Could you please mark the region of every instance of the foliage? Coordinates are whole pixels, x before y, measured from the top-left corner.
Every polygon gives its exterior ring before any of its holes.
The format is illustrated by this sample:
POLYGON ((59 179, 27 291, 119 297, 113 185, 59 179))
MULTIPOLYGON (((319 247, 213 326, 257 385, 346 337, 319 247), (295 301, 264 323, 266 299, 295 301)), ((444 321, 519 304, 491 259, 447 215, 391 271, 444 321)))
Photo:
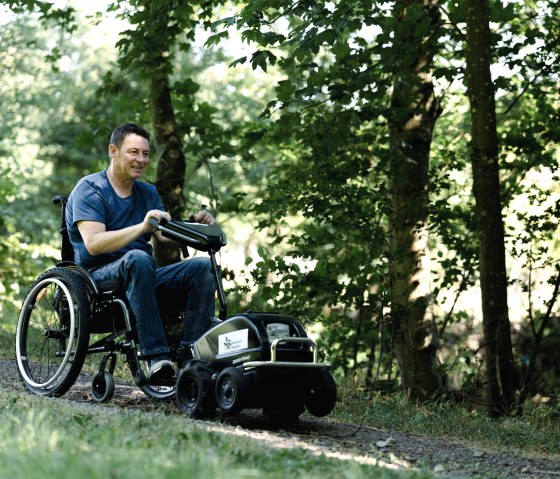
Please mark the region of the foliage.
MULTIPOLYGON (((150 123, 148 91, 144 80, 154 72, 156 46, 138 32, 141 25, 159 42, 169 42, 169 71, 176 115, 187 158, 186 206, 189 210, 205 206, 215 209, 237 255, 247 259, 227 267, 233 308, 274 309, 297 315, 316 334, 339 372, 368 380, 394 379, 388 293, 387 218, 390 211, 387 192, 389 91, 397 57, 408 54, 392 42, 391 2, 253 1, 222 8, 222 2, 152 2, 149 9, 141 1, 116 1, 97 20, 116 14, 132 24, 120 38, 121 61, 112 47, 91 49, 83 35, 91 28, 67 9, 65 15, 40 24, 49 4, 35 1, 1 2, 17 14, 1 27, 0 37, 5 48, 0 53, 0 96, 2 100, 0 144, 0 274, 3 318, 14 318, 17 302, 38 272, 53 263, 57 245, 57 210, 49 205, 51 195, 68 191, 80 176, 105 166, 107 137, 114 123, 131 120, 145 125, 150 123), (167 15, 169 28, 154 32, 154 15, 167 15), (214 30, 202 47, 202 29, 211 25, 214 30), (216 72, 225 63, 233 66, 225 76, 216 72), (243 40, 243 53, 237 54, 237 35, 243 40)), ((558 261, 558 158, 559 152, 558 29, 552 0, 501 3, 491 2, 494 29, 498 119, 502 191, 507 231, 511 308, 515 321, 519 367, 524 367, 550 295, 546 287, 558 261)), ((480 356, 477 317, 477 251, 468 160, 469 123, 464 93, 464 1, 439 3, 446 32, 434 74, 444 110, 436 125, 431 148, 430 191, 433 309, 451 386, 478 389, 480 356)), ((554 342, 557 330, 554 321, 546 330, 544 342, 554 342)), ((559 393, 546 385, 547 394, 559 393)))
MULTIPOLYGON (((261 258, 252 263, 255 279, 264 286, 257 296, 265 304, 293 314, 308 322, 322 321, 321 335, 329 343, 334 362, 345 370, 367 362, 365 357, 356 353, 369 350, 374 336, 374 320, 382 317, 386 283, 385 220, 387 209, 387 188, 385 182, 387 132, 381 115, 387 107, 385 92, 389 76, 380 69, 362 67, 370 55, 379 55, 379 49, 368 45, 361 30, 365 25, 386 20, 370 2, 352 9, 346 1, 329 9, 325 3, 249 2, 238 15, 216 23, 216 28, 235 24, 243 39, 258 45, 258 50, 249 58, 241 58, 232 63, 237 68, 247 60, 254 68, 270 71, 269 66, 277 66, 284 75, 275 88, 276 99, 270 100, 262 115, 270 120, 256 132, 247 136, 243 152, 247 169, 273 147, 275 153, 258 201, 250 210, 260 217, 259 226, 277 238, 268 250, 261 248, 261 258), (276 21, 285 14, 290 23, 287 32, 276 21), (379 85, 378 91, 369 85, 379 85), (353 343, 353 353, 347 349, 353 343), (276 280, 269 281, 272 273, 276 280)), ((223 31, 208 39, 207 45, 218 41, 223 31)))
MULTIPOLYGON (((376 311, 387 305, 383 244, 387 198, 385 185, 387 132, 385 122, 389 76, 398 56, 407 54, 391 42, 390 4, 367 2, 284 2, 256 1, 246 3, 238 13, 214 23, 214 33, 206 45, 219 44, 234 29, 240 31, 243 39, 254 46, 253 53, 234 60, 232 68, 246 63, 265 72, 280 70, 284 75, 262 115, 267 122, 249 137, 243 154, 249 165, 271 148, 275 150, 274 164, 262 184, 262 199, 251 209, 262 217, 260 223, 277 240, 253 263, 255 278, 264 286, 252 299, 324 324, 322 333, 334 355, 335 364, 343 366, 359 331, 367 332, 358 347, 363 356, 377 324, 382 324, 383 314, 378 314, 361 329, 358 318, 362 304, 376 311), (357 227, 357 234, 344 218, 369 218, 376 229, 357 227), (355 245, 358 255, 346 255, 349 243, 355 245), (369 298, 365 283, 378 293, 369 298)), ((545 206, 532 228, 527 222, 532 217, 511 200, 523 201, 524 195, 544 201, 550 190, 540 192, 530 172, 545 171, 557 162, 557 78, 555 71, 558 33, 548 13, 553 4, 524 3, 503 5, 499 1, 491 2, 491 16, 497 27, 494 33, 496 62, 509 70, 497 77, 504 201, 517 211, 517 221, 511 221, 510 251, 514 260, 521 250, 537 248, 534 255, 543 260, 556 261, 547 249, 554 245, 555 220, 552 206, 545 206), (548 100, 542 109, 535 106, 544 96, 548 100), (519 237, 538 236, 521 244, 519 237), (527 125, 536 130, 536 136, 528 135, 527 125)), ((449 2, 441 5, 447 33, 435 73, 445 111, 436 126, 431 152, 431 245, 434 263, 434 309, 439 330, 451 368, 455 368, 458 351, 453 344, 456 334, 472 334, 472 313, 461 310, 462 298, 476 283, 478 262, 467 155, 469 125, 464 94, 464 2, 449 2)), ((477 371, 462 361, 470 378, 477 371)), ((480 352, 467 349, 464 358, 480 352)))
POLYGON ((40 19, 46 24, 54 25, 65 28, 69 28, 71 30, 75 19, 74 17, 75 11, 72 7, 58 8, 55 7, 52 2, 37 0, 5 0, 0 3, 1 6, 6 7, 13 13, 18 14, 33 13, 37 13, 40 19))
MULTIPOLYGON (((249 2, 239 15, 216 23, 216 28, 235 24, 244 39, 257 45, 258 49, 251 57, 240 58, 232 64, 236 66, 247 61, 255 68, 266 70, 266 65, 277 65, 286 76, 276 84, 276 99, 269 102, 262 116, 271 120, 253 144, 249 144, 250 152, 275 145, 277 166, 267 178, 262 197, 252 210, 262 218, 259 224, 279 239, 271 247, 276 253, 262 251, 265 257, 253 265, 257 282, 265 282, 274 272, 275 280, 265 285, 261 293, 263 300, 311 322, 320 320, 322 337, 328 344, 335 363, 345 371, 371 367, 374 346, 381 339, 376 331, 385 319, 383 310, 387 305, 387 259, 386 244, 388 203, 386 182, 388 133, 385 119, 389 108, 387 92, 396 55, 402 55, 401 46, 390 44, 389 33, 393 27, 388 6, 379 7, 373 2, 340 2, 335 5, 319 2, 249 2), (289 22, 287 29, 280 26, 279 18, 289 22)), ((218 32, 208 43, 218 41, 222 32, 218 32)))
POLYGON ((419 435, 453 438, 486 448, 516 450, 520 453, 525 452, 548 454, 558 454, 560 446, 560 410, 557 405, 552 407, 537 403, 529 403, 523 418, 506 417, 499 420, 490 420, 480 405, 473 405, 468 402, 459 402, 443 399, 431 404, 420 404, 411 402, 399 395, 383 395, 369 392, 352 385, 348 380, 340 389, 342 392, 338 418, 353 422, 364 421, 362 423, 389 430, 396 430, 419 435))
MULTIPOLYGON (((38 152, 39 129, 42 121, 46 120, 50 103, 42 88, 47 84, 52 71, 42 63, 44 52, 45 35, 37 28, 35 20, 20 18, 4 26, 0 33, 2 43, 11 45, 2 54, 2 67, 0 71, 0 95, 5 106, 0 113, 3 126, 0 142, 0 253, 3 259, 0 263, 0 290, 3 297, 13 300, 26 292, 26 286, 35 275, 48 264, 54 253, 45 231, 57 231, 53 219, 45 205, 50 204, 41 195, 44 185, 50 185, 50 163, 40 160, 36 162, 32 159, 38 152)), ((0 314, 4 315, 11 311, 9 302, 2 304, 0 314)))

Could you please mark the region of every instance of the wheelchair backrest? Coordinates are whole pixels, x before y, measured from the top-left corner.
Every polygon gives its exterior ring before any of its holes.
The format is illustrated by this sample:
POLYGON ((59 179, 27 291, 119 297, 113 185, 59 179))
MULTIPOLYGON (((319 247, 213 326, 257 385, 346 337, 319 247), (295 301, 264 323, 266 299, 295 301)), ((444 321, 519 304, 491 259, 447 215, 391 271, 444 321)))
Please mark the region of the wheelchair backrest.
POLYGON ((64 195, 58 195, 52 198, 53 204, 61 204, 60 236, 61 234, 61 260, 73 262, 74 260, 74 251, 69 238, 65 216, 66 211, 67 197, 64 195))

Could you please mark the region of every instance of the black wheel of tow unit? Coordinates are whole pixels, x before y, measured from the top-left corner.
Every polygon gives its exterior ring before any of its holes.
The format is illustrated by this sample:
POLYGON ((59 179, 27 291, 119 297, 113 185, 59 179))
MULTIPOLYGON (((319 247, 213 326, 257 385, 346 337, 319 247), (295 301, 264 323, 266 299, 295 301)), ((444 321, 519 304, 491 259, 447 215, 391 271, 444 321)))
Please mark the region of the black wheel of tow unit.
POLYGON ((247 385, 245 377, 240 369, 233 367, 227 367, 219 375, 216 381, 215 391, 217 404, 219 408, 228 414, 232 415, 238 413, 242 409, 247 396, 247 385))
POLYGON ((202 363, 198 361, 189 361, 183 369, 179 372, 176 385, 176 398, 179 409, 193 419, 209 419, 215 416, 216 410, 216 404, 213 392, 212 375, 212 371, 202 363))
POLYGON ((87 351, 89 339, 90 304, 86 285, 78 274, 66 268, 52 268, 41 275, 31 287, 24 301, 18 320, 16 335, 16 358, 19 375, 29 390, 36 394, 46 396, 61 396, 72 386, 81 371, 87 351))
POLYGON ((337 390, 336 384, 330 371, 320 368, 322 369, 318 369, 311 380, 311 385, 305 399, 305 406, 310 413, 318 417, 323 417, 330 413, 336 404, 337 390))
POLYGON ((112 374, 107 371, 99 372, 94 376, 92 382, 92 393, 95 401, 100 402, 107 402, 111 400, 114 394, 115 390, 115 382, 112 374))

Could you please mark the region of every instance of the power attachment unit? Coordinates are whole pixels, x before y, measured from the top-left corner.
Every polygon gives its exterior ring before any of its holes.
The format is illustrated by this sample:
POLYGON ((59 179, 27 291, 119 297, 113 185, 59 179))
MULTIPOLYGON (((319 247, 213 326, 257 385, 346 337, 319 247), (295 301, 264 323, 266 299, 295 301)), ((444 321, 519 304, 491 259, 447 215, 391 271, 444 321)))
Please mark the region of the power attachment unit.
POLYGON ((336 384, 331 373, 329 364, 319 363, 317 344, 308 337, 301 323, 292 317, 276 313, 250 312, 239 314, 227 319, 227 306, 216 254, 226 243, 226 236, 217 225, 204 225, 180 221, 160 222, 153 220, 152 225, 161 231, 164 235, 193 248, 208 252, 216 285, 220 310, 219 319, 215 319, 214 326, 193 344, 191 349, 192 359, 186 359, 177 377, 176 397, 179 408, 192 418, 212 418, 218 409, 231 416, 245 409, 262 409, 264 414, 276 424, 294 423, 305 410, 315 416, 321 417, 331 413, 336 401, 336 384))

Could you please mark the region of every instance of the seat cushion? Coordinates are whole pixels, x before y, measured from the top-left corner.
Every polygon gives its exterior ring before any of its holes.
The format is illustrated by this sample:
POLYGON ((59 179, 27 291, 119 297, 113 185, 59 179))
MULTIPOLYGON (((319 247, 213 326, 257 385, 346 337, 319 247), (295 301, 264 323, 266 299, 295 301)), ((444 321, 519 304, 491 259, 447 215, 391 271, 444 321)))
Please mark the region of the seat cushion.
POLYGON ((109 279, 105 280, 101 280, 97 281, 96 282, 101 292, 105 292, 116 291, 120 289, 122 289, 122 284, 120 280, 118 279, 109 279))

